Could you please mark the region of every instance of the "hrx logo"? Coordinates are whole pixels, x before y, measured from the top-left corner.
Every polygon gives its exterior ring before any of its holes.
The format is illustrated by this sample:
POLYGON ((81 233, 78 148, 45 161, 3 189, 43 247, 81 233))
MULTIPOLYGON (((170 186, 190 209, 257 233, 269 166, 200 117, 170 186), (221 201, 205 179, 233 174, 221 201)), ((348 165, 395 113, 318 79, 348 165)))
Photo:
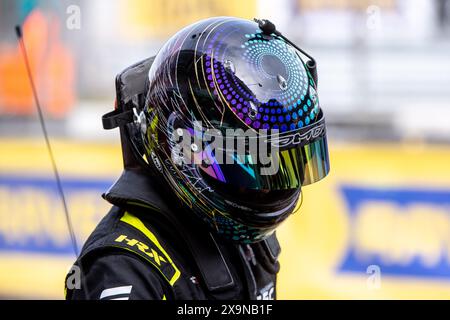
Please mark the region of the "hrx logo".
POLYGON ((121 243, 125 242, 128 246, 133 247, 137 247, 140 251, 144 253, 151 258, 160 266, 161 266, 161 262, 167 263, 165 262, 167 262, 164 257, 160 256, 153 248, 151 248, 145 244, 135 239, 130 239, 125 235, 121 235, 114 241, 121 243))

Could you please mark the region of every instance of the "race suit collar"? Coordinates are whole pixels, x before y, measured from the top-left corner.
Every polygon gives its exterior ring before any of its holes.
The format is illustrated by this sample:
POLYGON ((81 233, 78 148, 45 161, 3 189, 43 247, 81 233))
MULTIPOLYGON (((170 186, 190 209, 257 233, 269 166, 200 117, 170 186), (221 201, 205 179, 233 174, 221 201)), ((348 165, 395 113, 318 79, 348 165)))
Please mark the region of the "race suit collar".
POLYGON ((152 177, 138 169, 126 169, 119 178, 102 197, 109 202, 114 205, 121 207, 125 205, 139 205, 162 211, 169 211, 169 209, 157 191, 158 184, 155 177, 152 177))

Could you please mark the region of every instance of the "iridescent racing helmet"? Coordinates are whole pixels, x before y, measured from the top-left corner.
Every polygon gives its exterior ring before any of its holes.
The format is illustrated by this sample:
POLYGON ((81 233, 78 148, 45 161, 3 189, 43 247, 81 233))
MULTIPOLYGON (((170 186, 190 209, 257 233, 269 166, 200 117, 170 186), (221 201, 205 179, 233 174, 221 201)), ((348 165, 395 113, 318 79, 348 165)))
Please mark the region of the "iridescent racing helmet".
POLYGON ((164 182, 182 203, 221 235, 232 240, 249 243, 264 239, 272 233, 278 225, 294 212, 301 195, 301 187, 317 182, 329 173, 329 164, 324 117, 317 95, 317 78, 314 59, 287 39, 268 21, 252 21, 230 17, 218 17, 200 21, 185 28, 170 38, 157 55, 150 69, 147 95, 144 110, 134 110, 141 127, 139 131, 145 160, 161 174, 164 182), (254 145, 264 150, 255 152, 254 145), (242 149, 235 148, 241 143, 242 149))

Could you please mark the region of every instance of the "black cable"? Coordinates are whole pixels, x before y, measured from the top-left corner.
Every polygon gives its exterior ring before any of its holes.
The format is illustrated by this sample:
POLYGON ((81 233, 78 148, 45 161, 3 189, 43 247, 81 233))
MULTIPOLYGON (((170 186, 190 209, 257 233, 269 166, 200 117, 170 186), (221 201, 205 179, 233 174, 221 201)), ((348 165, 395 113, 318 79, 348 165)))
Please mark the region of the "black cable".
MULTIPOLYGON (((52 165, 52 167, 56 181, 58 191, 63 205, 66 221, 69 231, 73 250, 77 258, 79 254, 78 246, 72 223, 70 217, 60 177, 57 167, 48 135, 42 110, 35 85, 30 66, 26 48, 25 43, 23 37, 21 26, 17 25, 15 28, 17 38, 22 51, 27 72, 29 80, 32 90, 37 110, 40 123, 43 133, 45 139, 46 145, 48 152, 52 165)), ((81 263, 79 266, 81 275, 80 275, 84 290, 87 298, 87 288, 85 284, 81 263)))
POLYGON ((254 20, 258 25, 258 26, 264 34, 269 36, 273 34, 281 38, 286 42, 292 46, 304 55, 310 60, 305 63, 312 76, 317 88, 318 77, 317 72, 317 65, 315 59, 309 54, 287 38, 281 32, 277 30, 275 25, 270 21, 266 19, 260 19, 254 18, 254 20))

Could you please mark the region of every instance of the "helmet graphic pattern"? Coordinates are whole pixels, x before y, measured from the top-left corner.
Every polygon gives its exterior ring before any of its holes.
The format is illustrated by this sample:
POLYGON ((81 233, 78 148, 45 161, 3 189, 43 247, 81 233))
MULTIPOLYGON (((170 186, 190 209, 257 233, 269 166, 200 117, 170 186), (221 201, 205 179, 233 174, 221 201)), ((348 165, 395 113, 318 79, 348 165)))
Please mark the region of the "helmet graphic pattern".
MULTIPOLYGON (((219 30, 208 42, 203 69, 214 95, 225 100, 233 112, 249 126, 255 129, 277 129, 283 132, 300 128, 312 122, 317 114, 318 110, 308 96, 308 86, 313 84, 296 52, 280 38, 269 39, 258 30, 254 33, 243 34, 240 53, 253 74, 262 75, 258 82, 244 87, 238 80, 236 76, 236 67, 232 59, 227 58, 228 54, 227 36, 226 32, 227 28, 219 30), (266 92, 262 97, 258 97, 248 90, 251 85, 265 88, 266 92), (276 66, 276 72, 267 68, 267 64, 276 66)), ((198 42, 203 41, 199 37, 198 42)))
POLYGON ((228 167, 217 162, 213 153, 206 148, 191 144, 195 159, 208 160, 209 165, 205 166, 184 162, 173 140, 173 133, 182 128, 195 137, 194 123, 201 121, 203 126, 223 131, 227 129, 274 130, 288 134, 305 129, 318 121, 320 109, 314 82, 296 50, 281 38, 275 35, 264 35, 254 22, 238 18, 221 17, 203 20, 187 27, 176 34, 161 48, 149 72, 149 88, 145 112, 149 125, 143 137, 147 159, 153 161, 167 183, 181 201, 217 232, 230 240, 248 243, 261 240, 269 236, 282 221, 292 214, 300 194, 300 181, 304 181, 303 168, 324 168, 323 173, 329 170, 321 165, 327 161, 326 140, 309 146, 300 146, 274 155, 282 160, 280 174, 273 178, 263 178, 250 175, 251 170, 241 163, 228 167))

